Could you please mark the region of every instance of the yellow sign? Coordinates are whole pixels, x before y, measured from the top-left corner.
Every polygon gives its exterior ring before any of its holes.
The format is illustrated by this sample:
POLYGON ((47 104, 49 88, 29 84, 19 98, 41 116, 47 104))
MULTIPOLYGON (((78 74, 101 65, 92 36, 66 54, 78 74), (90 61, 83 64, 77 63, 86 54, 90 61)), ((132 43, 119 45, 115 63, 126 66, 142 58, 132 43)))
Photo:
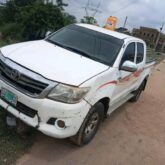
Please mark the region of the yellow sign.
POLYGON ((116 17, 110 16, 107 21, 106 26, 105 24, 105 28, 109 30, 113 30, 114 31, 116 29, 117 19, 116 17))

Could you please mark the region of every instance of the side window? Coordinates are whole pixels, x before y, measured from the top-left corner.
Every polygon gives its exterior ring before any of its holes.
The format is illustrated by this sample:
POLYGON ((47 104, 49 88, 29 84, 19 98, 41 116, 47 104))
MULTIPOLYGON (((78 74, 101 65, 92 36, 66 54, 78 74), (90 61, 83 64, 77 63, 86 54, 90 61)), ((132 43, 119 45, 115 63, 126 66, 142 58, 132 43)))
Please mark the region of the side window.
POLYGON ((129 61, 134 62, 135 58, 135 43, 130 43, 127 47, 121 61, 121 66, 125 61, 129 61))
POLYGON ((144 45, 141 43, 137 43, 137 54, 136 63, 138 64, 142 62, 144 58, 144 45))

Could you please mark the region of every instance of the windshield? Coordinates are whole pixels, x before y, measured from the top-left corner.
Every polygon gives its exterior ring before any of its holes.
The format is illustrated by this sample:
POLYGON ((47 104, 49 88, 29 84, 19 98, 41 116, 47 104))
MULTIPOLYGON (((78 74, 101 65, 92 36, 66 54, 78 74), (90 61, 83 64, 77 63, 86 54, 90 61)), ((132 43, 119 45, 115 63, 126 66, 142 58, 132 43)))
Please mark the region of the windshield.
POLYGON ((73 25, 66 27, 58 31, 46 39, 47 41, 64 48, 77 53, 80 55, 84 56, 93 60, 100 62, 109 66, 112 66, 123 44, 123 40, 118 39, 114 37, 98 32, 85 28, 76 25, 73 25))

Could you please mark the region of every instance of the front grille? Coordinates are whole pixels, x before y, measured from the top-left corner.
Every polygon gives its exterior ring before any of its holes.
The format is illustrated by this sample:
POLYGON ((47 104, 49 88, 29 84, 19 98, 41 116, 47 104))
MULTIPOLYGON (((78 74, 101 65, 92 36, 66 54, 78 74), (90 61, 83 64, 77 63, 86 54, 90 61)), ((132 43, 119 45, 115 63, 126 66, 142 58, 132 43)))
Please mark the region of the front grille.
POLYGON ((15 108, 20 112, 32 118, 36 117, 34 116, 37 115, 37 111, 33 109, 32 109, 25 105, 19 102, 18 102, 15 108))
POLYGON ((36 96, 37 95, 41 94, 42 91, 47 88, 48 84, 44 83, 29 77, 30 76, 28 76, 24 74, 20 74, 19 79, 13 79, 11 76, 13 69, 11 66, 9 66, 1 60, 0 61, 0 75, 2 79, 10 84, 16 88, 19 89, 25 93, 29 93, 28 94, 36 96))

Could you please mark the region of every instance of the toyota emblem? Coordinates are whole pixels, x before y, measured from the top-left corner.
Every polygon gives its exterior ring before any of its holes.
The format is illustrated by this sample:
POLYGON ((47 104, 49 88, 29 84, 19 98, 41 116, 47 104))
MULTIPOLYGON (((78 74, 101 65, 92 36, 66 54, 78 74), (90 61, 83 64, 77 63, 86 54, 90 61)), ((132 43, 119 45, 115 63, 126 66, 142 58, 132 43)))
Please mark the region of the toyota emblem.
POLYGON ((16 80, 14 81, 18 81, 20 77, 20 72, 14 69, 13 69, 10 74, 11 79, 16 80))

